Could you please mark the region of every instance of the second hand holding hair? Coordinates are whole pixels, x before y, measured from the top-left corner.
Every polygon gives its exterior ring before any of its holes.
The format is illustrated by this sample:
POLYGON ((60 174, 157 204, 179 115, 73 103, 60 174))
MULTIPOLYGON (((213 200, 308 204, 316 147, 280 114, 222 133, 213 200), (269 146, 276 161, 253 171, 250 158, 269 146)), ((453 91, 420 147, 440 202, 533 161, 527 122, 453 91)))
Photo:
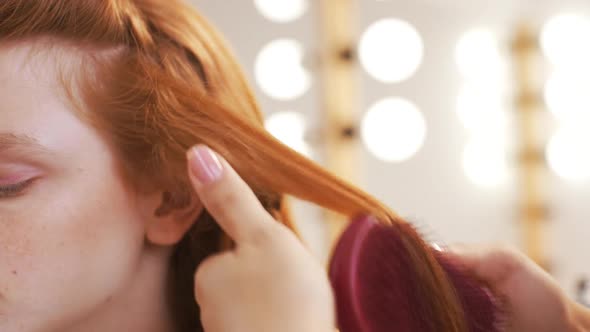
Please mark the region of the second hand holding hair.
POLYGON ((274 220, 270 214, 265 210, 249 187, 223 158, 205 146, 200 145, 191 149, 188 154, 190 178, 203 205, 220 226, 235 243, 235 248, 206 259, 197 269, 195 277, 195 297, 201 308, 201 320, 206 331, 298 332, 302 331, 317 332, 333 331, 335 325, 333 293, 325 270, 289 229, 274 220))

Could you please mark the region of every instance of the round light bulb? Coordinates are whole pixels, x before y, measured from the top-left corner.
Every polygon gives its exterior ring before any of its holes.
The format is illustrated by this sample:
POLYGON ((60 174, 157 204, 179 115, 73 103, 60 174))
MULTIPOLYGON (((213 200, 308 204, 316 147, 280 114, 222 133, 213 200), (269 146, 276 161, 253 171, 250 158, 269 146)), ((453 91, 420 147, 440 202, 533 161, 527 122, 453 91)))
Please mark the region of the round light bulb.
POLYGON ((271 42, 264 47, 260 52, 257 57, 254 70, 256 79, 263 92, 276 99, 283 100, 292 100, 301 96, 310 88, 311 82, 311 77, 307 70, 303 67, 302 62, 304 54, 303 48, 298 41, 289 39, 280 39, 271 42))
POLYGON ((369 150, 379 159, 390 162, 402 162, 412 157, 420 149, 424 142, 426 134, 426 123, 422 114, 416 106, 410 101, 400 98, 388 98, 378 102, 371 107, 364 117, 361 124, 361 135, 365 144, 369 150))
POLYGON ((479 81, 484 80, 488 82, 498 82, 504 78, 505 72, 505 64, 502 58, 499 45, 497 38, 490 30, 482 29, 475 29, 465 33, 460 39, 456 46, 455 55, 455 59, 460 71, 465 78, 479 81))
POLYGON ((278 23, 287 23, 295 20, 301 17, 305 13, 309 6, 308 0, 254 0, 255 7, 263 16, 272 21, 278 23))
POLYGON ((372 24, 362 35, 359 46, 359 55, 361 64, 369 74, 378 80, 387 83, 394 83, 404 81, 413 75, 421 64, 423 58, 424 48, 422 38, 416 29, 407 22, 397 19, 383 19, 372 24))

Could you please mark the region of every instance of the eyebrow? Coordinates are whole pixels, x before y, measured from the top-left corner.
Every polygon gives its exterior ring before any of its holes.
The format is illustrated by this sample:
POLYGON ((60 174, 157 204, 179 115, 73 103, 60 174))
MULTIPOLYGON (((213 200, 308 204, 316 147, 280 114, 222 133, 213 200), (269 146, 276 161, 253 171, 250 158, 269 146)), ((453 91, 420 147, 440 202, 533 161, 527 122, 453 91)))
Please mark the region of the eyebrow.
POLYGON ((36 152, 49 153, 51 152, 48 148, 44 146, 35 138, 31 136, 23 134, 10 133, 6 133, 0 132, 0 153, 8 151, 14 149, 23 149, 28 150, 32 152, 36 152))

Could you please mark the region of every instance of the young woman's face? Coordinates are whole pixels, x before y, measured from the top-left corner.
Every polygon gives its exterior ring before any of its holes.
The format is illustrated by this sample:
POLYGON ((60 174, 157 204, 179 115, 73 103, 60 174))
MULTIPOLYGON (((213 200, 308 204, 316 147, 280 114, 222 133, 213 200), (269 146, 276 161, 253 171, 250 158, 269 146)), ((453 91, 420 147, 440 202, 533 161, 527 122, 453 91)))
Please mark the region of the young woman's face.
POLYGON ((94 130, 80 120, 59 95, 59 86, 49 61, 41 62, 28 58, 28 49, 23 46, 2 46, 0 53, 0 332, 49 330, 80 318, 107 303, 129 284, 138 268, 145 237, 144 212, 136 197, 119 176, 111 150, 94 130))

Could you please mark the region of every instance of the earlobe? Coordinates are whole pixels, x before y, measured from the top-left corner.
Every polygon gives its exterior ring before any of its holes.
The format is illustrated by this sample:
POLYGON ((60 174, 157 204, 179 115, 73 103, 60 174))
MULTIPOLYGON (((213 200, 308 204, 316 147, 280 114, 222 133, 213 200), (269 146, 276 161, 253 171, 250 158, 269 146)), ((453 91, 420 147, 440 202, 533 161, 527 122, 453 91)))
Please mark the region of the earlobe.
POLYGON ((199 200, 194 198, 183 204, 175 204, 169 193, 164 193, 162 196, 161 204, 154 210, 146 226, 146 234, 147 240, 156 245, 169 246, 177 244, 184 236, 192 226, 203 210, 203 206, 199 200))

